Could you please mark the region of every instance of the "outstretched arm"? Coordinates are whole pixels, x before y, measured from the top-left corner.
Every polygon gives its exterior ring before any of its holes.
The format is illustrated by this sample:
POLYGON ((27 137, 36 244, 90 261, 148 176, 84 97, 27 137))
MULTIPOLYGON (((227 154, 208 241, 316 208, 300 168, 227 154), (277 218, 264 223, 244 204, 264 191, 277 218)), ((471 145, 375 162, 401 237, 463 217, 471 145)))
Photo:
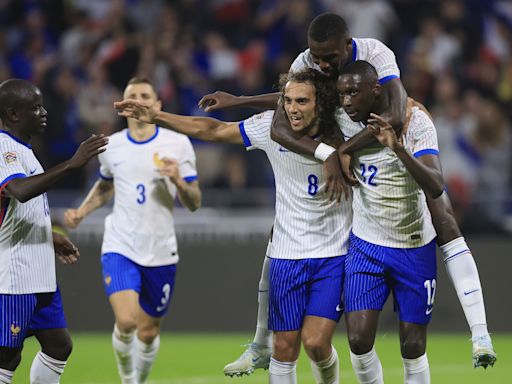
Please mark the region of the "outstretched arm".
POLYGON ((71 171, 83 166, 93 157, 104 151, 109 140, 102 135, 93 135, 80 144, 79 148, 75 153, 72 158, 40 174, 34 176, 17 178, 10 181, 6 187, 7 191, 19 201, 23 203, 47 191, 52 185, 71 171))
POLYGON ((217 91, 213 93, 206 95, 198 102, 198 106, 207 112, 234 107, 248 107, 266 110, 271 110, 275 109, 279 98, 280 93, 273 93, 251 96, 237 96, 221 91, 217 91))
POLYGON ((206 141, 221 142, 237 144, 243 144, 243 139, 239 129, 238 122, 225 122, 215 119, 207 117, 183 116, 155 110, 133 99, 127 99, 113 104, 118 111, 118 115, 129 118, 133 118, 146 123, 153 124, 168 128, 180 133, 206 141))
POLYGON ((78 209, 69 209, 64 212, 64 221, 65 225, 71 228, 76 228, 83 219, 98 208, 102 206, 112 198, 114 194, 114 185, 112 180, 99 179, 94 185, 78 209))

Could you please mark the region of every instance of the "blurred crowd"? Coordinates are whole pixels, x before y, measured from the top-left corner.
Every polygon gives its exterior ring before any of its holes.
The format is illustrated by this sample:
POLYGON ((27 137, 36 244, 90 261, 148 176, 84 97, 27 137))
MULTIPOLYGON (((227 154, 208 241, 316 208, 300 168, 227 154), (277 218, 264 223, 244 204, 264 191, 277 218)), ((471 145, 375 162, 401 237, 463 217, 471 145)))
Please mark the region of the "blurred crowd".
MULTIPOLYGON (((503 0, 151 0, 0 0, 0 81, 13 76, 28 79, 41 88, 49 115, 48 130, 35 144, 37 154, 46 167, 69 158, 82 140, 93 132, 109 134, 124 127, 125 122, 118 118, 112 107, 112 101, 119 99, 126 83, 134 74, 146 76, 153 80, 166 111, 192 115, 205 115, 196 103, 205 94, 218 90, 247 95, 273 91, 279 74, 287 71, 295 56, 307 47, 307 26, 314 16, 325 11, 337 12, 346 18, 352 36, 378 38, 395 51, 402 74, 402 80, 409 94, 429 108, 437 128, 445 179, 460 221, 464 228, 495 231, 503 230, 512 216, 512 140, 512 2, 503 0)), ((211 205, 271 204, 272 173, 263 154, 245 152, 241 149, 195 142, 202 187, 223 192, 211 195, 211 205)), ((97 163, 83 172, 65 180, 60 188, 85 190, 97 176, 97 163)), ((235 121, 249 116, 254 110, 229 110, 211 114, 224 120, 235 121)))

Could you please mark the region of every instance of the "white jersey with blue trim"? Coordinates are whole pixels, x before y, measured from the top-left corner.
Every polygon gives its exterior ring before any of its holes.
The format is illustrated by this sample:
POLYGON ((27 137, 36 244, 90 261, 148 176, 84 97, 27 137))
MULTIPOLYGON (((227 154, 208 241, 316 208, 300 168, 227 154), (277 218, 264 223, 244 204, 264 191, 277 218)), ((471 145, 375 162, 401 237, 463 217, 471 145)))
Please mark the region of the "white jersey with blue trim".
MULTIPOLYGON (((396 248, 416 248, 429 243, 436 235, 431 220, 430 212, 427 206, 424 193, 402 162, 390 148, 377 144, 371 147, 366 148, 354 154, 354 173, 358 180, 360 185, 354 189, 354 197, 353 208, 354 214, 352 231, 357 237, 374 244, 396 248)), ((418 157, 427 154, 439 154, 435 127, 429 117, 417 107, 413 107, 412 114, 408 127, 402 138, 405 147, 413 156, 418 157)), ((353 122, 344 111, 339 110, 339 119, 342 123, 342 130, 346 141, 363 129, 365 125, 353 122)))
POLYGON ((288 151, 270 138, 270 133, 273 111, 267 111, 240 122, 240 131, 247 149, 261 149, 267 154, 274 172, 276 189, 276 213, 269 257, 281 259, 292 259, 323 258, 344 255, 348 250, 348 239, 352 218, 351 198, 347 201, 343 200, 339 206, 329 200, 325 190, 325 182, 323 176, 323 164, 315 159, 288 151))
POLYGON ((45 172, 35 156, 30 146, 4 131, 0 131, 0 191, 0 294, 22 294, 52 292, 56 291, 55 256, 49 207, 46 192, 23 203, 10 195, 6 188, 7 184, 13 179, 36 175, 45 172))
POLYGON ((129 130, 125 129, 110 136, 106 151, 100 154, 100 177, 113 180, 115 192, 113 212, 105 219, 105 230, 102 248, 102 253, 118 253, 143 266, 158 266, 174 264, 179 260, 174 224, 173 208, 177 190, 169 178, 160 176, 157 170, 159 159, 166 157, 177 160, 181 177, 188 183, 197 179, 196 162, 194 150, 187 136, 165 129, 157 127, 154 135, 146 141, 138 142, 129 135, 129 130))
MULTIPOLYGON (((352 46, 353 48, 352 61, 363 60, 371 64, 376 69, 380 83, 383 84, 390 80, 400 77, 400 71, 397 64, 395 55, 392 50, 388 48, 385 44, 375 39, 368 39, 352 38, 352 46)), ((321 72, 320 68, 314 61, 309 49, 307 49, 299 54, 292 64, 290 70, 292 72, 300 71, 306 68, 312 68, 321 72)))

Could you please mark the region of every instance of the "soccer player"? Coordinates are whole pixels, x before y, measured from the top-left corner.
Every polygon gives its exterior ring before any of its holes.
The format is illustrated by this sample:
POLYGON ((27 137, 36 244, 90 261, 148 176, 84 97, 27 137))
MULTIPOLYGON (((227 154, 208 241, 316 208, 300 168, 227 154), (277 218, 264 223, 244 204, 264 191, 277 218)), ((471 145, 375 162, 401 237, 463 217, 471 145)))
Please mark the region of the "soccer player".
MULTIPOLYGON (((159 124, 202 140, 242 144, 248 149, 260 149, 266 152, 274 171, 276 187, 276 214, 268 256, 269 260, 269 328, 274 331, 273 352, 269 372, 271 384, 296 383, 296 363, 300 350, 301 340, 310 359, 316 383, 339 383, 339 367, 337 353, 331 343, 334 330, 342 312, 341 300, 344 262, 351 219, 351 207, 349 202, 342 201, 340 207, 324 193, 325 182, 321 163, 313 158, 295 154, 285 150, 270 138, 270 133, 273 111, 267 111, 236 123, 228 123, 205 117, 185 117, 156 111, 134 100, 126 100, 114 104, 121 115, 159 124)), ((330 141, 339 136, 339 129, 334 119, 334 112, 339 106, 333 82, 320 73, 311 69, 306 71, 287 74, 281 80, 283 106, 293 129, 313 137, 322 136, 322 140, 330 141)))
POLYGON ((30 372, 30 383, 47 384, 58 383, 72 349, 72 344, 63 311, 61 296, 56 282, 55 255, 65 264, 75 263, 79 254, 77 248, 63 235, 52 231, 49 207, 46 192, 50 186, 73 170, 83 166, 93 157, 104 150, 107 140, 101 136, 93 136, 82 143, 72 158, 44 172, 29 143, 34 135, 43 133, 47 124, 47 112, 43 106, 43 98, 40 90, 26 80, 10 79, 0 83, 0 118, 4 127, 0 132, 0 223, 0 299, 2 311, 2 319, 0 323, 0 383, 11 383, 14 372, 21 360, 21 354, 25 338, 34 335, 42 347, 33 360, 30 372))
MULTIPOLYGON (((73 229, 88 215, 114 197, 113 213, 106 218, 101 260, 102 264, 104 286, 115 317, 112 343, 122 383, 145 383, 158 351, 160 342, 159 334, 161 322, 169 307, 175 281, 176 265, 179 258, 174 227, 173 208, 176 194, 182 204, 193 212, 201 206, 201 194, 198 182, 193 147, 186 136, 160 128, 152 123, 148 124, 129 118, 128 128, 112 135, 106 152, 100 156, 100 177, 78 209, 70 209, 65 212, 65 224, 73 229)), ((159 110, 161 106, 152 84, 145 78, 132 78, 124 91, 124 97, 140 101, 142 104, 159 110)))
MULTIPOLYGON (((393 52, 382 43, 374 39, 349 38, 345 21, 338 14, 326 13, 316 17, 310 24, 308 32, 308 49, 300 54, 295 60, 291 68, 296 71, 306 67, 316 68, 335 77, 346 63, 361 60, 367 61, 376 69, 381 87, 382 101, 385 105, 381 114, 393 127, 398 134, 405 121, 407 96, 399 78, 400 72, 393 52)), ((492 365, 496 357, 487 328, 485 308, 478 271, 472 255, 462 235, 454 217, 449 199, 445 193, 440 197, 434 200, 427 194, 427 202, 432 215, 432 220, 438 236, 437 241, 442 251, 447 272, 456 291, 472 334, 473 352, 473 362, 475 367, 492 365)), ((287 149, 324 160, 329 179, 339 167, 334 161, 334 149, 326 144, 313 141, 309 137, 292 134, 286 119, 276 119, 271 136, 287 149)), ((265 291, 260 289, 258 296, 258 314, 257 331, 253 342, 238 360, 226 366, 224 372, 249 372, 258 367, 252 362, 254 358, 260 359, 266 350, 262 347, 269 338, 269 331, 265 329, 265 291)), ((275 108, 276 94, 237 97, 220 91, 201 98, 199 105, 207 111, 236 106, 250 106, 258 108, 275 108)), ((351 153, 368 145, 376 143, 375 137, 367 130, 362 130, 339 148, 338 153, 342 163, 345 177, 354 183, 349 166, 351 153)), ((263 274, 259 285, 265 286, 265 275, 263 274)))

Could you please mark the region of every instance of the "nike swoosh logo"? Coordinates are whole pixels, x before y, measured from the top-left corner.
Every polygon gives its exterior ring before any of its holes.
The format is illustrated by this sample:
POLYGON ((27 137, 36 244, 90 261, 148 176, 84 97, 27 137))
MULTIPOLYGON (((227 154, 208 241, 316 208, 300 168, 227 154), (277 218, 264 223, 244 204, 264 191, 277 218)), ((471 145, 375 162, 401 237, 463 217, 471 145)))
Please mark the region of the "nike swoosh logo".
POLYGON ((426 309, 425 313, 426 315, 430 315, 432 313, 433 309, 434 308, 430 308, 426 309))
POLYGON ((30 170, 30 175, 34 174, 37 170, 37 167, 36 169, 30 170))
POLYGON ((475 292, 479 291, 481 289, 473 289, 475 290, 468 291, 464 291, 464 295, 468 295, 475 292))
POLYGON ((289 152, 289 150, 288 150, 283 147, 279 147, 279 152, 289 152))
POLYGON ((341 306, 338 304, 336 307, 336 312, 341 312, 342 310, 341 306))

